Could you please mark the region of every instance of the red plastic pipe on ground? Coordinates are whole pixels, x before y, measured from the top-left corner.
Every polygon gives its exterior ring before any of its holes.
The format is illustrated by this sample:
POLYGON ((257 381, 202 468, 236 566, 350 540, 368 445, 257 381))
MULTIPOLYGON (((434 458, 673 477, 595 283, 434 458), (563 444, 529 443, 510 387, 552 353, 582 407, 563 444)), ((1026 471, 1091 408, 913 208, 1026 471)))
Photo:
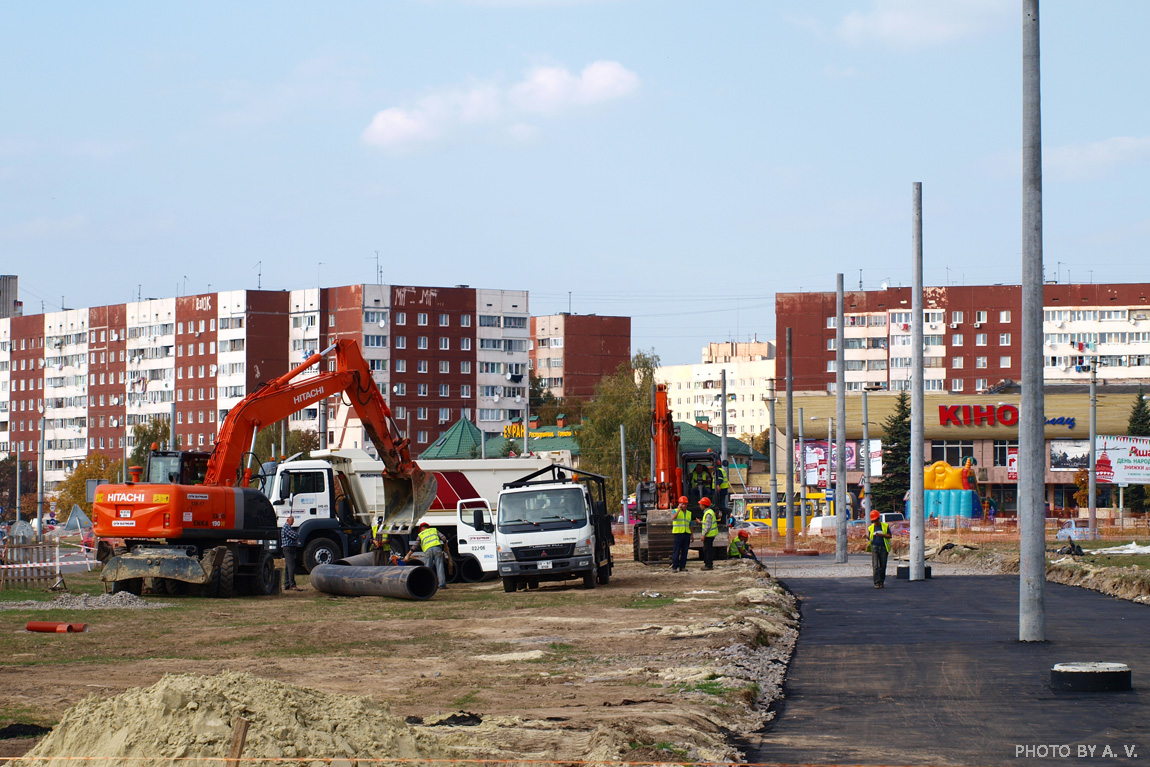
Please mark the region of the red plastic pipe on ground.
POLYGON ((26 630, 33 632, 56 633, 64 633, 87 632, 87 624, 83 623, 71 623, 40 621, 31 621, 26 624, 26 630))

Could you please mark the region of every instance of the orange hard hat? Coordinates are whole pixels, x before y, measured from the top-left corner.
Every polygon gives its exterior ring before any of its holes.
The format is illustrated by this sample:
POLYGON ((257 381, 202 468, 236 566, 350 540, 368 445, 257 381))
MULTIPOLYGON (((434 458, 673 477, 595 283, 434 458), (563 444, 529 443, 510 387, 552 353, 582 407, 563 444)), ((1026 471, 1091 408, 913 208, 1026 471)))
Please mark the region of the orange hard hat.
POLYGON ((680 496, 678 500, 679 505, 680 504, 685 504, 689 503, 689 499, 685 496, 680 496))
POLYGON ((709 498, 704 497, 700 501, 700 506, 705 507, 711 507, 711 502, 709 498))
POLYGON ((429 523, 425 522, 421 522, 416 529, 420 529, 424 528, 429 527, 429 523))
POLYGON ((746 530, 741 530, 737 532, 740 539, 749 539, 749 532, 746 530))
POLYGON ((880 515, 878 511, 876 510, 877 511, 872 511, 870 515, 870 520, 872 521, 876 521, 878 520, 880 515))

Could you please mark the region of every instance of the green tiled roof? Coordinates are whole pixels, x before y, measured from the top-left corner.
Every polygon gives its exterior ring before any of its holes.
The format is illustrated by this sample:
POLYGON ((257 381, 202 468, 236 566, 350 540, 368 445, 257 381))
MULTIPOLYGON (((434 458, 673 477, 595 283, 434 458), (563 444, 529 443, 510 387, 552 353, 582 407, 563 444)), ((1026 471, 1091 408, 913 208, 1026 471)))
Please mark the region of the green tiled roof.
POLYGON ((468 420, 462 419, 454 424, 445 432, 437 438, 431 446, 419 455, 419 459, 467 459, 475 457, 480 457, 483 435, 480 429, 468 420))
MULTIPOLYGON (((703 452, 709 449, 716 453, 721 451, 721 436, 686 422, 676 421, 675 425, 679 427, 680 445, 680 452, 703 452)), ((728 454, 732 456, 750 457, 755 460, 768 461, 769 457, 753 449, 741 441, 733 437, 727 437, 728 454)))

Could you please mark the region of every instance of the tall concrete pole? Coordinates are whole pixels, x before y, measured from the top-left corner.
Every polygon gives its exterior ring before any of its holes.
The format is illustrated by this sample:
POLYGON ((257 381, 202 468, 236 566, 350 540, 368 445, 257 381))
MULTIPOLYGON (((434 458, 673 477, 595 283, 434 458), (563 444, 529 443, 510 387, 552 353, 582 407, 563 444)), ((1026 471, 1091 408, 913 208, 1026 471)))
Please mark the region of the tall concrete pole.
POLYGON ((861 406, 862 410, 863 432, 863 492, 864 498, 862 504, 863 519, 869 523, 869 515, 871 508, 870 450, 869 424, 866 388, 862 392, 861 406))
POLYGON ((629 524, 629 514, 627 484, 626 459, 625 424, 620 423, 620 430, 621 467, 622 479, 623 515, 624 526, 629 524))
MULTIPOLYGON (((328 449, 327 412, 327 400, 325 398, 318 401, 318 417, 319 439, 320 449, 328 449)), ((406 436, 412 443, 412 449, 414 452, 414 441, 411 436, 410 431, 410 415, 408 415, 408 434, 406 436)))
POLYGON ((793 383, 792 360, 793 355, 792 328, 787 327, 786 332, 786 470, 786 527, 785 550, 794 550, 794 460, 793 437, 794 433, 793 422, 793 383))
POLYGON ((776 455, 777 447, 775 407, 775 399, 771 397, 768 401, 769 427, 769 488, 771 515, 771 528, 770 539, 773 540, 777 534, 778 509, 777 504, 777 459, 776 455))
POLYGON ((911 506, 909 580, 916 581, 925 579, 924 458, 924 436, 923 271, 922 202, 921 182, 914 182, 913 186, 912 269, 912 341, 911 416, 910 445, 910 500, 911 506))
POLYGON ((727 376, 725 368, 721 372, 721 397, 722 401, 721 422, 721 461, 728 461, 728 440, 727 436, 728 426, 727 376))
POLYGON ((1089 499, 1088 506, 1089 538, 1094 539, 1097 533, 1096 497, 1097 493, 1096 464, 1097 420, 1096 416, 1097 400, 1097 357, 1091 359, 1089 401, 1090 405, 1089 418, 1089 468, 1088 487, 1089 499))
POLYGON ((46 421, 42 415, 40 421, 40 440, 38 462, 39 467, 38 476, 37 517, 38 522, 37 527, 37 543, 43 543, 43 515, 44 497, 45 447, 46 421))
POLYGON ((21 521, 20 491, 21 489, 20 479, 21 467, 21 453, 19 443, 16 443, 16 498, 15 502, 16 518, 17 523, 21 521))
POLYGON ((836 410, 837 430, 835 436, 835 466, 836 478, 835 497, 836 519, 836 542, 835 563, 847 563, 847 536, 848 508, 846 486, 845 441, 846 420, 845 415, 845 357, 844 276, 840 272, 836 277, 836 410))
POLYGON ((1039 0, 1023 0, 1023 245, 1022 268, 1022 371, 1019 431, 1019 456, 1018 510, 1020 533, 1020 605, 1019 641, 1045 641, 1045 515, 1044 500, 1045 478, 1042 341, 1043 267, 1042 240, 1042 171, 1040 93, 1039 0))
POLYGON ((804 532, 807 528, 807 497, 805 449, 804 416, 803 409, 801 406, 798 410, 798 460, 800 503, 800 525, 804 532))

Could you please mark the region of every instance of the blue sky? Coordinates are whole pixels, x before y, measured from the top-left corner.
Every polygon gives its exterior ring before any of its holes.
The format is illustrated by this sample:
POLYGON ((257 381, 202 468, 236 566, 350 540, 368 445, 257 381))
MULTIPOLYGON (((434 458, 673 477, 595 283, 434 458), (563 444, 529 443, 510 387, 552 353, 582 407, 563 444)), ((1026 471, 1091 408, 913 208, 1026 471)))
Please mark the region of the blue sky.
MULTIPOLYGON (((676 2, 672 0, 411 0, 396 2, 3 3, 0 19, 0 271, 19 274, 26 311, 121 302, 133 297, 257 287, 277 289, 374 281, 377 250, 385 283, 527 288, 536 314, 573 311, 632 315, 634 348, 654 349, 665 363, 692 362, 706 341, 774 337, 773 296, 777 291, 832 290, 839 271, 849 287, 910 283, 911 183, 924 183, 925 276, 928 284, 1018 283, 1021 271, 1021 0, 856 0, 852 2, 676 2)), ((1150 25, 1150 3, 1133 0, 1042 3, 1045 256, 1049 280, 1150 281, 1143 260, 1150 231, 1145 189, 1150 160, 1150 58, 1143 38, 1150 25)))

